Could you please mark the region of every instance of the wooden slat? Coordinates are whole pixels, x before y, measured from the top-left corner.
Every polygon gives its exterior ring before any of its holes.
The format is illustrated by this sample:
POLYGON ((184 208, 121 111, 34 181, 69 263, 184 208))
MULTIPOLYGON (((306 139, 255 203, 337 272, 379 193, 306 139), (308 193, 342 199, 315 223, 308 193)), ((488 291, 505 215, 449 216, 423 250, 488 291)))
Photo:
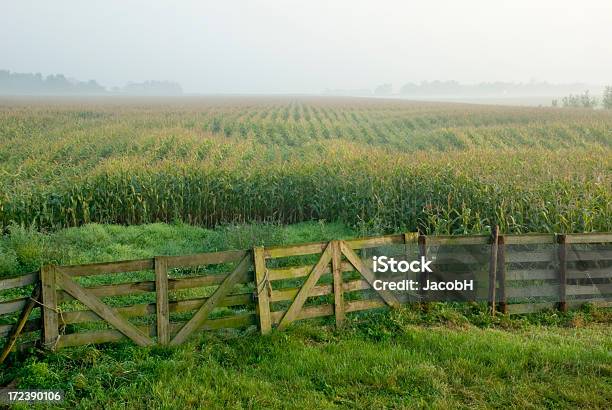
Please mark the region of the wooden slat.
POLYGON ((509 234, 511 235, 505 235, 505 245, 517 245, 540 244, 552 244, 556 243, 556 238, 554 234, 522 234, 516 235, 509 234))
POLYGON ((39 279, 39 272, 35 272, 15 277, 2 279, 0 281, 0 291, 14 288, 27 286, 36 283, 39 279))
POLYGON ((556 260, 556 252, 552 249, 545 251, 514 251, 514 250, 506 252, 506 259, 507 263, 520 263, 543 262, 551 262, 556 260))
MULTIPOLYGON (((351 249, 341 240, 340 244, 342 252, 349 261, 361 274, 372 287, 375 280, 374 274, 372 272, 351 249)), ((399 302, 393 293, 385 290, 379 290, 377 292, 389 306, 396 308, 400 306, 399 302)))
MULTIPOLYGON (((147 303, 112 308, 113 312, 118 314, 125 318, 129 318, 152 315, 156 313, 156 303, 146 304, 147 303)), ((71 324, 104 321, 97 314, 90 310, 81 310, 77 311, 63 312, 62 316, 65 324, 71 324)), ((195 298, 169 302, 169 313, 179 313, 192 311, 198 309, 205 303, 208 298, 195 298)), ((216 307, 225 307, 247 305, 253 305, 251 292, 241 294, 227 295, 216 307)))
POLYGON ((56 287, 58 274, 54 266, 46 265, 41 268, 40 276, 41 280, 42 307, 43 329, 43 344, 45 348, 55 350, 59 335, 59 329, 57 307, 57 298, 56 287))
POLYGON ((612 294, 612 284, 603 284, 581 285, 566 285, 566 289, 567 295, 607 295, 612 294))
POLYGON ((556 280, 558 277, 558 273, 553 269, 541 269, 521 270, 511 269, 506 271, 506 280, 509 281, 541 280, 556 280))
POLYGON ((204 265, 223 264, 221 263, 237 262, 241 261, 247 253, 247 251, 241 250, 231 250, 233 251, 228 251, 194 254, 190 255, 172 256, 167 256, 167 264, 168 268, 183 268, 204 265))
MULTIPOLYGON (((300 256, 321 253, 327 246, 328 242, 314 242, 316 243, 311 243, 296 245, 280 246, 270 247, 265 249, 265 258, 277 258, 293 256, 300 256)), ((396 244, 404 244, 404 235, 386 235, 388 236, 371 237, 352 239, 345 240, 345 241, 351 249, 364 249, 396 244)))
POLYGON ((283 329, 285 328, 296 319, 306 300, 309 294, 319 279, 327 265, 330 263, 332 256, 331 242, 325 249, 318 262, 310 274, 307 278, 294 299, 291 305, 287 310, 285 314, 280 321, 278 328, 283 329))
POLYGON ((432 246, 447 245, 467 245, 490 244, 490 235, 474 235, 470 236, 454 235, 427 235, 427 241, 428 245, 432 246))
MULTIPOLYGON (((345 301, 345 312, 348 313, 385 307, 388 305, 381 299, 364 299, 366 300, 345 301)), ((334 315, 333 305, 329 304, 307 307, 306 307, 301 310, 296 320, 302 320, 334 315)), ((273 323, 275 324, 279 323, 286 311, 276 311, 271 313, 273 323)))
POLYGON ((567 261, 595 261, 612 260, 612 249, 608 249, 585 251, 573 249, 568 247, 567 254, 567 261))
MULTIPOLYGON (((549 251, 539 251, 507 252, 507 262, 510 263, 545 262, 551 262, 556 259, 555 253, 552 249, 549 251)), ((589 261, 612 260, 612 250, 586 251, 577 251, 568 249, 566 259, 568 262, 573 261, 589 261)))
MULTIPOLYGON (((301 288, 283 288, 285 289, 273 290, 270 299, 271 302, 279 302, 294 299, 300 289, 301 288)), ((350 292, 373 289, 367 281, 360 279, 349 281, 343 283, 343 293, 350 292)), ((332 294, 333 290, 332 285, 317 285, 319 286, 314 286, 308 296, 309 297, 323 296, 332 294)))
POLYGON ((584 233, 582 234, 567 234, 566 237, 567 243, 571 244, 582 243, 608 243, 612 242, 612 233, 584 233))
POLYGON ((567 270, 567 279, 589 279, 608 278, 612 278, 612 266, 605 268, 588 268, 585 270, 580 270, 569 268, 567 270))
POLYGON ((404 234, 399 235, 389 235, 376 237, 372 237, 353 239, 349 239, 344 241, 351 249, 355 250, 362 249, 366 249, 389 245, 401 244, 405 244, 405 238, 404 234))
POLYGON ((317 254, 323 252, 327 245, 327 242, 318 242, 316 243, 311 243, 299 245, 282 246, 270 247, 265 248, 265 252, 264 254, 266 258, 277 258, 293 256, 300 256, 313 254, 317 254))
MULTIPOLYGON (((299 292, 301 288, 284 288, 286 289, 273 290, 270 297, 270 302, 278 302, 283 301, 292 300, 296 297, 299 292)), ((312 297, 329 295, 333 293, 333 289, 332 285, 320 285, 316 286, 313 286, 307 297, 312 297)))
POLYGON ((272 324, 270 314, 270 294, 271 288, 269 275, 271 274, 267 270, 263 247, 254 247, 253 252, 256 283, 256 288, 255 293, 257 297, 257 311, 260 333, 265 334, 270 333, 272 324))
MULTIPOLYGON (((290 279, 305 277, 311 272, 315 265, 304 265, 302 266, 279 268, 268 268, 268 276, 270 281, 290 279)), ((346 262, 342 262, 341 265, 342 272, 348 272, 355 271, 354 267, 350 263, 346 262)), ((326 267, 322 274, 331 274, 331 267, 326 267)))
POLYGON ((3 349, 0 355, 0 364, 2 364, 12 349, 19 336, 23 330, 30 315, 33 309, 39 301, 41 293, 41 285, 36 285, 27 303, 21 312, 17 321, 11 329, 9 333, 3 349))
POLYGON ((539 285, 522 287, 506 287, 506 294, 508 298, 522 298, 542 296, 553 296, 557 297, 559 293, 559 285, 554 285, 547 284, 543 285, 539 285))
POLYGON ((343 281, 341 265, 342 260, 342 255, 339 242, 334 240, 332 243, 332 262, 333 282, 334 304, 334 313, 336 322, 336 326, 341 326, 345 319, 345 306, 343 292, 343 281))
POLYGON ((156 257, 155 260, 156 290, 156 312, 157 334, 157 342, 162 345, 166 345, 170 342, 169 322, 170 320, 169 313, 168 286, 167 261, 166 257, 156 257))
MULTIPOLYGON (((542 269, 520 270, 512 269, 507 271, 506 278, 509 281, 540 280, 558 280, 558 273, 553 269, 542 269)), ((589 279, 612 278, 612 267, 608 268, 588 268, 584 271, 575 269, 567 268, 566 279, 589 279)))
MULTIPOLYGON (((333 305, 328 304, 306 307, 300 310, 295 320, 301 320, 315 318, 319 317, 330 316, 334 314, 333 305)), ((271 312, 271 318, 273 324, 279 324, 286 313, 286 310, 271 312)))
MULTIPOLYGON (((89 287, 86 288, 89 292, 97 297, 122 296, 127 295, 149 293, 155 291, 155 281, 138 281, 118 284, 89 287)), ((216 275, 199 276, 183 278, 170 278, 168 281, 168 288, 170 291, 203 287, 218 285, 223 282, 227 275, 215 274, 216 275)), ((252 274, 247 272, 239 278, 239 283, 246 283, 252 281, 252 274)), ((61 292, 59 299, 60 303, 66 301, 74 299, 64 292, 61 292)))
MULTIPOLYGON (((98 344, 112 342, 118 342, 127 339, 121 332, 112 329, 107 330, 83 332, 63 335, 57 344, 61 347, 76 346, 90 344, 98 344)), ((256 319, 255 314, 249 313, 216 319, 210 319, 202 326, 201 330, 212 330, 224 328, 238 328, 256 324, 256 319)), ((152 336, 156 334, 155 326, 137 326, 141 331, 152 336)), ((177 323, 171 323, 170 328, 171 334, 173 334, 183 327, 185 322, 179 322, 177 323)))
MULTIPOLYGON (((42 320, 39 318, 27 320, 22 330, 22 334, 42 330, 42 320)), ((0 325, 0 338, 7 336, 11 331, 15 324, 13 323, 11 324, 6 324, 0 325)), ((37 308, 36 306, 33 308, 37 308)))
POLYGON ((232 273, 228 275, 215 291, 185 325, 170 341, 170 345, 177 345, 183 343, 187 338, 198 330, 208 319, 208 315, 221 300, 230 293, 233 287, 238 281, 249 269, 251 265, 251 256, 246 253, 244 257, 232 273))
POLYGON ((72 277, 109 274, 114 273, 133 272, 137 271, 150 270, 154 269, 154 258, 149 258, 150 259, 133 260, 101 263, 63 266, 56 267, 57 271, 72 277))
POLYGON ((137 344, 141 346, 146 346, 154 344, 152 340, 126 320, 118 316, 113 310, 72 280, 67 274, 58 273, 57 278, 58 284, 65 290, 96 313, 99 316, 131 339, 137 344))
POLYGON ((29 297, 18 298, 13 300, 4 302, 0 302, 0 315, 12 313, 22 310, 25 305, 29 299, 29 297))

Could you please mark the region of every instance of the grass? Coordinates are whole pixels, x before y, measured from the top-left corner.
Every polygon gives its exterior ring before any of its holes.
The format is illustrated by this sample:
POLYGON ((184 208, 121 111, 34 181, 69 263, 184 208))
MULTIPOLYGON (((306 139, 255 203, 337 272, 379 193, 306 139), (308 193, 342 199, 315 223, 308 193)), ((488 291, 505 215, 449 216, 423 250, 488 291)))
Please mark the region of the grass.
POLYGON ((251 331, 208 334, 177 348, 138 348, 128 344, 70 349, 46 356, 31 356, 2 374, 3 381, 16 377, 16 386, 64 389, 67 395, 66 407, 77 408, 447 408, 499 408, 606 408, 612 398, 612 362, 609 355, 612 345, 609 331, 610 311, 587 310, 566 315, 544 314, 527 319, 484 319, 485 313, 474 307, 462 311, 435 304, 427 314, 413 309, 368 314, 351 320, 342 331, 328 325, 300 323, 287 332, 261 336, 251 331))
MULTIPOLYGON (((459 407, 572 408, 605 408, 612 398, 612 340, 610 330, 612 311, 585 306, 580 310, 567 313, 550 312, 527 316, 492 318, 481 304, 437 304, 425 311, 409 306, 396 312, 380 311, 351 315, 344 329, 336 329, 329 319, 299 322, 287 331, 261 337, 254 328, 201 334, 184 345, 174 348, 140 348, 128 343, 68 348, 52 354, 33 351, 10 359, 0 373, 0 386, 11 382, 18 388, 54 388, 66 391, 65 408, 451 408, 459 407)), ((41 261, 77 263, 244 247, 351 237, 360 234, 344 225, 319 222, 285 226, 269 224, 232 225, 213 230, 179 224, 155 224, 129 227, 92 224, 48 233, 17 227, 2 238, 3 259, 12 261, 11 274, 26 271, 41 261)))
POLYGON ((359 233, 340 223, 327 223, 320 221, 285 226, 277 224, 226 225, 213 230, 179 223, 170 225, 161 223, 133 226, 91 224, 47 233, 14 225, 9 228, 9 233, 0 237, 0 278, 34 271, 44 264, 52 263, 62 265, 102 262, 144 258, 162 255, 178 255, 236 249, 248 249, 254 246, 266 246, 356 237, 359 233))

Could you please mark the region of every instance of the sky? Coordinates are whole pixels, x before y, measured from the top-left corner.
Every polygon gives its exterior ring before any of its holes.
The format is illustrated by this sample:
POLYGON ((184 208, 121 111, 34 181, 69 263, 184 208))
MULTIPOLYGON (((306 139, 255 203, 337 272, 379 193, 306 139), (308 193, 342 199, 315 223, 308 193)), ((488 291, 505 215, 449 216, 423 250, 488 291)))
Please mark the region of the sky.
POLYGON ((279 0, 155 1, 0 0, 0 68, 18 72, 61 73, 80 80, 94 79, 104 86, 122 86, 129 81, 166 80, 179 82, 188 93, 318 93, 326 89, 349 89, 372 88, 381 83, 392 83, 396 89, 407 82, 454 80, 466 83, 495 81, 612 84, 612 0, 443 0, 401 1, 379 0, 279 0))

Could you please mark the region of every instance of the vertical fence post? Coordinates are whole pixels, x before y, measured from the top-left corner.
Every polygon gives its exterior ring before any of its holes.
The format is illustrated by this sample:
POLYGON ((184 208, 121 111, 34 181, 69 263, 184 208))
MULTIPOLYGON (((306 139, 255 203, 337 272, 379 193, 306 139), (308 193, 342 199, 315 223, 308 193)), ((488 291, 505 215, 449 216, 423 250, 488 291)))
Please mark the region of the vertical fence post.
POLYGON ((169 314, 167 260, 164 256, 158 256, 154 258, 155 276, 156 306, 157 336, 157 342, 161 345, 166 345, 170 342, 169 325, 169 314))
POLYGON ((499 308, 502 313, 506 315, 507 311, 506 282, 505 249, 505 237, 501 234, 498 238, 498 252, 497 257, 498 269, 499 294, 498 296, 499 302, 499 308))
POLYGON ((494 315, 496 311, 495 302, 496 304, 496 287, 497 283, 496 278, 497 263, 498 247, 498 226, 494 226, 491 237, 491 242, 489 270, 489 283, 488 296, 489 306, 492 314, 494 315))
MULTIPOLYGON (((426 292, 422 289, 426 286, 426 284, 429 279, 429 272, 421 272, 419 276, 419 292, 421 296, 421 300, 423 303, 422 307, 426 307, 425 303, 427 300, 426 292)), ((420 257, 427 258, 427 246, 426 235, 420 234, 420 232, 418 237, 419 255, 420 257)))
POLYGON ((567 259, 566 261, 567 253, 567 239, 565 234, 557 234, 558 252, 558 256, 559 268, 558 272, 559 282, 559 304, 558 306, 560 311, 565 312, 567 311, 566 294, 566 281, 567 259))
POLYGON ((42 301, 43 337, 43 347, 50 350, 55 350, 59 335, 56 283, 55 266, 51 265, 44 265, 41 269, 40 273, 42 301))
POLYGON ((339 241, 331 241, 332 251, 332 266, 333 280, 334 302, 334 309, 336 325, 341 326, 345 319, 345 315, 343 291, 343 282, 341 260, 342 255, 339 241))
POLYGON ((266 334, 271 331, 270 298, 269 292, 270 286, 263 247, 253 247, 253 253, 255 272, 255 294, 257 301, 257 312, 261 334, 266 334))

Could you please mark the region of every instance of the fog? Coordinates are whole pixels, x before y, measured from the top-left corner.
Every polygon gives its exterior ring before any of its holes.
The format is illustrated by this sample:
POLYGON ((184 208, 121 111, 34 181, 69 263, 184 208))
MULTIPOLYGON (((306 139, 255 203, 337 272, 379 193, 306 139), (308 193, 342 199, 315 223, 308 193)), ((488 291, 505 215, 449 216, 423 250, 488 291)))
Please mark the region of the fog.
POLYGON ((437 80, 456 80, 463 83, 491 81, 523 82, 536 81, 600 84, 612 83, 612 2, 608 0, 498 0, 358 1, 354 0, 310 1, 124 1, 106 0, 102 2, 3 0, 0 11, 0 69, 22 72, 59 73, 82 80, 94 79, 106 87, 121 86, 130 81, 163 80, 179 82, 186 93, 318 93, 325 89, 353 89, 372 88, 381 83, 390 83, 398 90, 404 83, 437 80))

